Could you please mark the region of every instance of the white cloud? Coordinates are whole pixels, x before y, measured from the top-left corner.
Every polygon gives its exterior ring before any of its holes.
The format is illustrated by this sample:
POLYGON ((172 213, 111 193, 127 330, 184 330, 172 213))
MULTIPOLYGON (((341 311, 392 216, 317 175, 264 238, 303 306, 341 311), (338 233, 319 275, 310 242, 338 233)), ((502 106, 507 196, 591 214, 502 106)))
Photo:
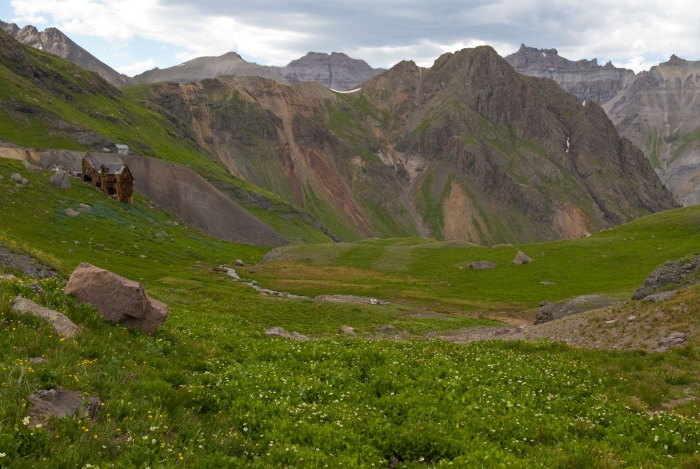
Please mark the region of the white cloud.
POLYGON ((219 55, 233 50, 271 65, 283 65, 309 51, 324 52, 339 51, 366 60, 374 66, 388 66, 409 58, 422 65, 429 65, 442 53, 480 44, 490 44, 503 55, 515 51, 522 41, 532 47, 557 48, 562 56, 575 60, 597 58, 639 70, 675 54, 691 60, 700 59, 700 3, 695 0, 456 0, 336 0, 332 2, 309 2, 305 0, 260 0, 253 2, 234 2, 222 0, 12 0, 11 5, 19 17, 32 23, 49 16, 55 25, 66 32, 100 37, 118 44, 132 41, 137 36, 175 46, 181 61, 204 55, 219 55))
POLYGON ((117 67, 116 70, 120 73, 128 75, 135 75, 154 68, 156 64, 155 60, 149 59, 145 61, 138 61, 126 66, 117 67))

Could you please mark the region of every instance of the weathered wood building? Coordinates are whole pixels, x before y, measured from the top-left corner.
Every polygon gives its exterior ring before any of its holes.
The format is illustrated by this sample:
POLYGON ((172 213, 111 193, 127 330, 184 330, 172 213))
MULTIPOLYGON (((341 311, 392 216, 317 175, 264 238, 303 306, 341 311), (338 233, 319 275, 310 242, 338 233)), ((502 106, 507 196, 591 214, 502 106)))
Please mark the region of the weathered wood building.
POLYGON ((114 198, 119 202, 133 204, 134 179, 127 165, 119 158, 113 155, 101 154, 92 155, 89 151, 82 160, 82 180, 101 190, 107 195, 114 198))

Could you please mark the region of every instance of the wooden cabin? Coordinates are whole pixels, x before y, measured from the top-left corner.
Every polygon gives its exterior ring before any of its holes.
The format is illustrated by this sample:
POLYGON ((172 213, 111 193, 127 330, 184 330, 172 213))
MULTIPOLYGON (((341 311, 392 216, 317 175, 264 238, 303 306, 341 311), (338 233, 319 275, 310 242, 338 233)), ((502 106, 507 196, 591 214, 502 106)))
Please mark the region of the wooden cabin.
POLYGON ((120 159, 111 155, 94 155, 88 152, 82 160, 82 171, 81 176, 83 181, 101 190, 107 195, 114 198, 119 202, 133 204, 133 197, 134 179, 127 165, 120 159))

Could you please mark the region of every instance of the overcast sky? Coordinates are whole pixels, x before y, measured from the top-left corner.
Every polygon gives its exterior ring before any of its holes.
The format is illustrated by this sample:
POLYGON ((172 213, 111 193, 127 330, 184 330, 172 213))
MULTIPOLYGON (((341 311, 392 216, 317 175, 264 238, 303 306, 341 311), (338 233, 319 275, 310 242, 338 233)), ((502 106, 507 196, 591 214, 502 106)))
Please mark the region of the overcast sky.
POLYGON ((700 60, 700 1, 690 0, 376 0, 92 0, 0 0, 0 19, 20 25, 35 24, 40 30, 54 25, 101 60, 124 73, 131 75, 156 67, 165 68, 195 57, 236 51, 248 60, 268 65, 283 65, 309 52, 344 52, 352 57, 363 59, 375 67, 389 67, 404 59, 429 67, 441 53, 482 44, 491 44, 502 56, 516 51, 521 43, 537 48, 557 48, 560 55, 573 60, 598 58, 600 63, 610 60, 615 64, 639 71, 667 60, 674 53, 689 60, 700 60))

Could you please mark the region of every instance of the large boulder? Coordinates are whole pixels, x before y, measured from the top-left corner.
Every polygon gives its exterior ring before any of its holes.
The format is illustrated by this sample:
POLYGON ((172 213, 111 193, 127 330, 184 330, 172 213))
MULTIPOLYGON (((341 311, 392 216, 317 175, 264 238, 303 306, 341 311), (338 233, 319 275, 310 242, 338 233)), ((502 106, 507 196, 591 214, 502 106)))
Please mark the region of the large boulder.
POLYGON ((532 259, 521 251, 518 251, 517 255, 513 261, 514 264, 521 265, 528 264, 532 262, 532 259))
POLYGON ((536 316, 535 324, 542 324, 576 314, 579 314, 590 310, 597 309, 612 305, 617 302, 598 295, 584 295, 557 303, 543 302, 536 316))
POLYGON ((64 150, 49 150, 40 154, 40 161, 43 167, 47 169, 61 169, 69 172, 78 173, 82 171, 82 159, 86 152, 75 152, 64 150))
POLYGON ((51 176, 49 181, 51 185, 64 189, 69 189, 72 187, 70 181, 69 176, 67 172, 63 170, 58 170, 51 176))
POLYGON ((632 298, 634 300, 640 300, 659 292, 670 291, 696 283, 700 280, 700 255, 693 257, 695 258, 678 260, 666 263, 656 269, 648 276, 640 287, 635 293, 632 298))
POLYGON ((151 299, 146 293, 144 288, 140 283, 126 279, 111 272, 86 263, 81 263, 72 274, 64 290, 66 294, 73 295, 78 302, 92 304, 98 309, 102 317, 113 322, 122 324, 131 329, 137 329, 153 335, 157 328, 165 322, 168 316, 168 306, 161 302, 151 299))

